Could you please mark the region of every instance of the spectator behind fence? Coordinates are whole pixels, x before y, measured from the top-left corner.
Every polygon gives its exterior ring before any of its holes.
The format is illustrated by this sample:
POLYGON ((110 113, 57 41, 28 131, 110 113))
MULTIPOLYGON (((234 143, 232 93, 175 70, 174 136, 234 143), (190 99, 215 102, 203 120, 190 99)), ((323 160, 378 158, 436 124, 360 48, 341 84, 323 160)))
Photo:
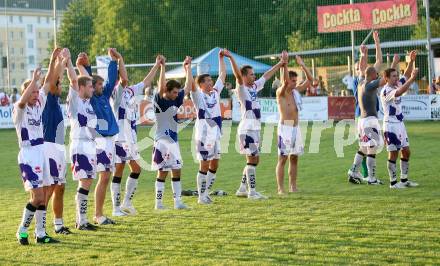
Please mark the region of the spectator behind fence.
POLYGON ((19 93, 18 92, 17 88, 14 88, 13 91, 14 92, 10 95, 9 100, 10 98, 10 102, 12 105, 16 103, 15 102, 19 101, 20 97, 21 97, 19 93))
POLYGON ((272 84, 272 89, 270 93, 270 97, 274 97, 276 96, 276 92, 279 87, 281 86, 281 82, 278 78, 277 76, 276 76, 272 84))
POLYGON ((3 106, 8 106, 9 104, 9 99, 6 93, 2 90, 0 92, 0 105, 3 106))
POLYGON ((350 95, 354 95, 354 87, 353 89, 354 84, 354 80, 351 74, 347 74, 342 80, 342 82, 346 85, 347 91, 347 96, 350 95))
POLYGON ((430 94, 440 94, 440 76, 438 76, 436 80, 435 77, 432 81, 432 86, 429 91, 430 94))
POLYGON ((319 85, 319 81, 316 79, 313 80, 313 81, 306 90, 306 96, 318 96, 320 91, 319 85))

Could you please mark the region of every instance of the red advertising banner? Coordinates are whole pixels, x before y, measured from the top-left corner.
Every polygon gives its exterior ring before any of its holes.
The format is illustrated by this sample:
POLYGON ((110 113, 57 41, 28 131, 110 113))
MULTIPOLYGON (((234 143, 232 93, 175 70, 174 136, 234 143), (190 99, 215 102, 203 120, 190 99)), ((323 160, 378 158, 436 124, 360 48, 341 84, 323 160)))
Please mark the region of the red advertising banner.
POLYGON ((417 0, 388 0, 390 1, 385 1, 366 3, 325 6, 317 6, 318 24, 318 32, 321 33, 336 32, 377 29, 417 24, 417 0))
POLYGON ((352 97, 328 97, 328 115, 329 119, 339 120, 346 119, 354 119, 355 117, 355 98, 351 96, 352 97))

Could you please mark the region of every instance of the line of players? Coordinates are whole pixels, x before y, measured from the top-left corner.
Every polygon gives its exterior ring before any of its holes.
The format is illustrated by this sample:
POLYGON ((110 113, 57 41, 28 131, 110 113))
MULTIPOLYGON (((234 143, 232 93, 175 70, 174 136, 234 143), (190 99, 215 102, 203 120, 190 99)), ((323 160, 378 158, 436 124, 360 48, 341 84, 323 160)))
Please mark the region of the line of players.
MULTIPOLYGON (((220 157, 221 118, 220 105, 220 94, 224 86, 226 74, 224 58, 230 59, 237 82, 237 90, 242 110, 242 121, 239 126, 240 152, 245 155, 247 160, 240 187, 236 194, 253 199, 267 198, 256 191, 255 174, 259 156, 260 130, 260 108, 256 94, 279 69, 283 68, 285 81, 278 95, 283 127, 281 131, 280 160, 279 167, 283 167, 289 154, 302 152, 295 139, 299 133, 297 126, 298 111, 293 90, 296 85, 296 73, 287 71, 288 56, 284 51, 279 62, 256 81, 252 66, 238 67, 231 53, 224 48, 219 54, 219 79, 214 83, 208 74, 201 75, 194 81, 191 68, 191 57, 186 57, 183 64, 186 72, 186 81, 183 88, 177 80, 165 80, 166 59, 162 55, 157 56, 155 64, 142 82, 129 86, 127 73, 122 56, 113 47, 107 50, 112 60, 108 67, 108 78, 105 84, 102 77, 92 74, 87 55, 83 53, 79 54, 76 63, 80 76, 76 74, 68 48, 57 48, 52 52, 48 72, 43 82, 41 69, 37 68, 33 73, 33 78, 22 85, 22 99, 14 106, 13 119, 17 133, 20 149, 18 160, 24 186, 31 198, 24 208, 22 220, 17 231, 17 239, 22 246, 30 243, 28 229, 35 215, 35 237, 37 243, 54 243, 58 242, 46 233, 46 207, 52 197, 55 234, 71 234, 63 221, 63 197, 66 180, 65 133, 63 117, 60 105, 61 83, 66 70, 70 84, 67 99, 67 109, 71 127, 70 134, 70 156, 73 179, 79 182, 76 197, 76 229, 81 230, 97 230, 96 226, 89 222, 87 216, 89 191, 97 172, 100 176, 95 189, 95 208, 94 223, 100 225, 115 223, 103 213, 104 200, 112 172, 111 189, 114 216, 135 215, 136 211, 131 202, 135 192, 141 170, 138 162, 139 156, 137 145, 135 96, 141 94, 145 87, 150 86, 160 68, 159 91, 154 97, 154 106, 157 124, 152 157, 152 168, 158 172, 155 187, 155 209, 165 209, 162 199, 167 175, 171 171, 174 209, 187 209, 181 198, 181 175, 182 161, 178 139, 177 109, 183 104, 184 96, 189 93, 197 109, 196 132, 196 150, 200 165, 197 180, 200 204, 210 204, 209 191, 214 183, 220 157), (125 196, 121 205, 121 182, 123 170, 128 161, 131 172, 126 182, 125 196), (289 109, 292 103, 296 108, 289 109)), ((297 184, 293 183, 290 191, 295 190, 297 184)), ((304 63, 298 58, 300 65, 305 69, 304 63)))
POLYGON ((375 30, 373 37, 375 43, 376 59, 374 66, 368 66, 367 60, 368 56, 368 48, 362 44, 360 48, 361 55, 358 67, 357 91, 355 94, 359 113, 358 127, 359 149, 355 155, 353 164, 348 173, 348 181, 354 184, 366 183, 370 185, 380 185, 384 183, 376 178, 376 155, 383 147, 385 138, 386 148, 388 152, 388 160, 387 165, 390 181, 390 188, 395 189, 399 189, 418 186, 417 183, 408 179, 410 153, 408 136, 403 122, 403 118, 401 102, 401 96, 406 93, 416 78, 419 70, 415 67, 416 51, 412 51, 408 54, 410 60, 406 68, 402 77, 399 77, 397 68, 400 59, 398 55, 394 56, 391 67, 386 69, 382 78, 379 74, 382 62, 382 54, 380 44, 379 33, 375 30), (379 102, 379 97, 382 105, 384 114, 383 121, 383 132, 381 129, 378 118, 379 102), (364 179, 360 171, 360 167, 365 160, 368 174, 368 178, 364 179), (400 180, 398 183, 396 163, 400 152, 400 180))

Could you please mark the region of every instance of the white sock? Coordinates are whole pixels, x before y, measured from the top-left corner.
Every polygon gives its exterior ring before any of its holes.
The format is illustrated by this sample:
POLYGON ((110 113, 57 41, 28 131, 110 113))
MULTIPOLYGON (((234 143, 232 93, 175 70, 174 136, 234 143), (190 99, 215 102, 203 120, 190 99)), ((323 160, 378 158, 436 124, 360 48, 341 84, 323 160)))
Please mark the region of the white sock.
POLYGON ((30 225, 35 214, 36 208, 31 203, 27 203, 26 207, 24 209, 21 223, 20 224, 18 229, 18 233, 27 233, 30 225))
POLYGON ((180 177, 176 178, 172 178, 172 186, 174 202, 180 202, 181 200, 181 184, 180 177))
POLYGON ((248 164, 246 168, 246 174, 248 186, 248 190, 249 194, 255 193, 256 191, 256 166, 254 165, 250 165, 248 164))
POLYGON ((40 205, 37 209, 35 213, 35 235, 39 238, 46 236, 46 206, 42 205, 40 205))
POLYGON ((366 163, 367 163, 368 174, 369 182, 374 182, 376 179, 375 173, 376 167, 376 162, 375 155, 367 155, 366 163))
POLYGON ((400 164, 400 168, 401 174, 400 181, 403 182, 407 182, 408 180, 409 164, 409 160, 407 159, 402 159, 401 157, 400 164))
POLYGON ((247 167, 245 166, 243 170, 242 178, 241 181, 239 191, 245 192, 246 190, 247 192, 247 182, 246 171, 247 167))
POLYGON ((54 226, 55 230, 59 230, 64 226, 63 219, 61 218, 55 218, 54 221, 54 226))
POLYGON ((76 221, 78 225, 83 225, 87 223, 88 223, 87 215, 88 199, 88 195, 89 191, 82 188, 79 188, 76 195, 76 221))
POLYGON ((155 191, 156 195, 155 202, 156 206, 161 205, 162 205, 163 201, 163 196, 165 188, 165 182, 161 180, 157 179, 155 183, 155 191))
POLYGON ((365 156, 362 152, 358 151, 355 155, 353 163, 351 170, 354 173, 358 172, 363 160, 364 156, 365 156))
POLYGON ((121 192, 121 178, 119 177, 113 177, 113 180, 111 184, 111 193, 113 208, 115 210, 120 210, 120 206, 121 204, 120 200, 121 192))
POLYGON ((206 173, 199 171, 197 175, 197 180, 196 178, 197 184, 197 188, 198 194, 199 199, 206 195, 207 179, 206 173))
POLYGON ((394 161, 388 160, 387 165, 389 175, 390 179, 390 184, 391 186, 397 183, 396 168, 396 162, 394 161))
POLYGON ((209 193, 211 190, 216 179, 216 172, 211 172, 213 171, 209 170, 207 176, 207 187, 206 194, 209 195, 209 193))
POLYGON ((131 201, 134 195, 138 185, 138 179, 136 178, 128 177, 128 178, 126 182, 126 189, 124 199, 124 203, 122 203, 126 206, 132 206, 132 205, 131 201))

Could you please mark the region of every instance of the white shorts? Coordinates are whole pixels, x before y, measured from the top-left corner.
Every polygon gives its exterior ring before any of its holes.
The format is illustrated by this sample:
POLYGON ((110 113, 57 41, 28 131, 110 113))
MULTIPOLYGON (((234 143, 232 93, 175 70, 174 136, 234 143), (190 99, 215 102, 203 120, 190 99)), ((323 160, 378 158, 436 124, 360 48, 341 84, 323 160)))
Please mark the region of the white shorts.
POLYGON ((383 145, 383 138, 381 132, 381 128, 379 122, 377 118, 373 116, 371 116, 364 118, 360 118, 358 122, 358 130, 359 146, 362 147, 382 147, 383 145))
POLYGON ((243 154, 249 156, 258 156, 260 151, 260 131, 258 130, 249 130, 247 131, 239 131, 239 136, 240 150, 240 154, 243 154))
POLYGON ((178 142, 171 141, 167 139, 161 139, 154 141, 154 145, 152 155, 152 170, 168 171, 172 170, 181 169, 183 164, 181 156, 180 149, 178 142))
POLYGON ((220 140, 218 139, 216 140, 208 141, 196 140, 196 145, 197 159, 200 161, 209 161, 215 159, 220 159, 221 155, 221 147, 220 140))
POLYGON ((19 152, 18 157, 18 161, 21 174, 25 190, 28 191, 34 189, 52 185, 54 180, 48 175, 44 174, 46 170, 46 164, 44 158, 43 145, 38 145, 36 146, 30 146, 22 147, 19 152))
POLYGON ((97 162, 96 171, 99 172, 107 172, 105 171, 113 172, 114 170, 114 164, 115 150, 114 139, 113 135, 108 137, 98 137, 95 139, 96 145, 96 150, 97 162))
POLYGON ((94 141, 79 139, 75 140, 71 140, 70 149, 70 154, 72 163, 71 167, 73 175, 73 179, 76 180, 91 178, 92 179, 96 178, 96 159, 97 161, 96 152, 96 144, 94 141))
POLYGON ((278 155, 286 156, 291 155, 302 155, 304 152, 304 146, 299 126, 293 126, 281 124, 279 123, 277 128, 278 136, 278 155))
POLYGON ((387 151, 397 151, 405 147, 409 147, 409 142, 407 132, 405 126, 403 122, 394 123, 384 122, 384 134, 387 147, 387 151))
POLYGON ((45 157, 46 167, 47 171, 45 171, 45 175, 49 175, 53 180, 55 184, 61 185, 66 183, 66 152, 65 145, 50 142, 46 142, 43 144, 45 157))
POLYGON ((138 147, 136 143, 132 143, 123 141, 125 142, 115 142, 115 163, 124 163, 132 160, 136 161, 140 159, 140 155, 138 151, 138 147))

